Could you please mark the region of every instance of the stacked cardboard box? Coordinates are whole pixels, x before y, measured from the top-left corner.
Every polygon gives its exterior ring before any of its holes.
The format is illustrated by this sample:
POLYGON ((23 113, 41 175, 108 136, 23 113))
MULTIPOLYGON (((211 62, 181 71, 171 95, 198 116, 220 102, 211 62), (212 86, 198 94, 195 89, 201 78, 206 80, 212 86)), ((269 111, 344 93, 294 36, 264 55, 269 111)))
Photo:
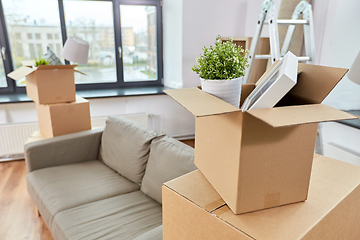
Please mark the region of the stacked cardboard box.
MULTIPOLYGON (((297 84, 281 101, 276 107, 269 109, 257 109, 243 112, 239 109, 197 88, 168 90, 165 92, 192 113, 196 117, 195 128, 195 164, 232 211, 238 214, 304 201, 307 199, 316 136, 319 122, 356 118, 355 116, 321 104, 323 100, 347 72, 347 69, 334 68, 315 65, 299 64, 300 73, 297 84)), ((254 88, 254 84, 242 85, 242 100, 246 98, 254 88)))
POLYGON ((315 154, 309 189, 309 196, 307 201, 259 211, 237 215, 233 213, 206 179, 201 172, 197 170, 193 172, 168 182, 163 185, 163 240, 189 239, 205 240, 217 239, 276 240, 282 239, 291 240, 299 239, 316 240, 337 240, 341 239, 354 240, 360 239, 360 230, 358 226, 360 219, 360 167, 321 156, 315 154))
POLYGON ((90 113, 88 101, 76 95, 74 75, 76 65, 48 65, 40 66, 35 69, 30 66, 32 65, 25 65, 7 75, 14 80, 19 80, 26 77, 26 90, 28 97, 32 99, 36 105, 40 130, 41 134, 46 138, 82 131, 91 129, 90 113))

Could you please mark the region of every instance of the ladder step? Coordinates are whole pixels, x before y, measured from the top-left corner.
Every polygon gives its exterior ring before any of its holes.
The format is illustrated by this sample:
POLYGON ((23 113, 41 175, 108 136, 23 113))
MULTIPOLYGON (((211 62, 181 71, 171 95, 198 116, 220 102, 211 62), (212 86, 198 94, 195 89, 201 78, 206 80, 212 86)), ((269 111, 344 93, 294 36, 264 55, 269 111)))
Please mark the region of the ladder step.
MULTIPOLYGON (((284 19, 278 19, 277 22, 279 25, 305 25, 309 24, 309 21, 305 20, 300 20, 284 19)), ((265 21, 264 24, 269 24, 269 21, 265 21)))
POLYGON ((271 55, 255 55, 255 59, 270 59, 271 57, 271 55))
POLYGON ((298 61, 310 61, 311 59, 311 57, 303 56, 299 56, 298 59, 298 61))
MULTIPOLYGON (((270 59, 271 57, 271 55, 255 55, 255 59, 270 59)), ((311 59, 310 57, 304 56, 299 56, 298 59, 298 61, 310 61, 311 59)))

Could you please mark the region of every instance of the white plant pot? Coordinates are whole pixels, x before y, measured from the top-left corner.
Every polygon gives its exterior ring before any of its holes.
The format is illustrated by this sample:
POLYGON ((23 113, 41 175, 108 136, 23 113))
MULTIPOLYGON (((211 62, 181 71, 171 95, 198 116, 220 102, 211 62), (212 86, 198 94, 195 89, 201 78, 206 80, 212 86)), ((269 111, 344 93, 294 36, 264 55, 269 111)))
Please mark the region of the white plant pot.
POLYGON ((202 90, 215 96, 236 107, 239 108, 241 89, 243 78, 244 77, 239 77, 241 78, 237 78, 230 80, 205 80, 201 78, 201 84, 202 90))

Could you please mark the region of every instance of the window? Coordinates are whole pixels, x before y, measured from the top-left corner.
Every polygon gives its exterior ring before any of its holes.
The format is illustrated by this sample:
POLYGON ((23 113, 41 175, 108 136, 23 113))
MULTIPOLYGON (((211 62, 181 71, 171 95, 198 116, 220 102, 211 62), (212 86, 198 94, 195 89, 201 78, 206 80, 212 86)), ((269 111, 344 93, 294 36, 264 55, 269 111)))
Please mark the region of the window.
POLYGON ((144 81, 153 80, 157 78, 156 43, 156 25, 155 27, 156 10, 156 6, 120 5, 120 22, 123 23, 122 31, 123 33, 122 38, 123 60, 124 67, 123 70, 124 81, 127 82, 143 80, 144 81))
POLYGON ((131 86, 139 83, 144 84, 161 84, 162 74, 162 65, 161 22, 161 10, 159 1, 137 1, 136 5, 131 1, 120 1, 118 6, 119 13, 121 36, 121 44, 120 48, 122 56, 122 65, 119 70, 122 76, 122 86, 131 86))
POLYGON ((21 61, 26 60, 33 60, 42 56, 43 53, 42 48, 37 45, 42 43, 41 35, 51 31, 61 33, 59 14, 58 1, 56 0, 34 0, 30 1, 22 0, 1 0, 2 5, 3 7, 5 24, 7 32, 7 36, 9 43, 8 49, 10 49, 11 55, 12 69, 16 69, 22 66, 21 61), (22 51, 17 51, 15 50, 20 43, 24 45, 22 51), (16 34, 16 33, 23 32, 26 34, 21 35, 21 39, 16 38, 16 34), (46 7, 46 11, 38 11, 38 6, 42 6, 46 7))
POLYGON ((7 87, 7 83, 6 78, 5 70, 3 66, 3 61, 1 57, 0 60, 1 58, 0 63, 0 87, 4 88, 7 87))
MULTIPOLYGON (((0 0, 0 9, 4 11, 0 15, 0 25, 4 26, 0 31, 0 38, 9 50, 9 57, 4 60, 3 66, 10 65, 0 69, 6 74, 20 67, 23 60, 31 60, 41 57, 46 51, 47 46, 53 49, 56 54, 60 56, 63 45, 68 37, 72 36, 87 40, 90 46, 88 63, 76 67, 87 75, 75 74, 75 81, 78 89, 100 89, 126 87, 157 86, 162 85, 162 40, 160 0, 139 0, 135 1, 123 0, 35 0, 31 1, 21 0, 0 0), (38 6, 43 6, 46 11, 38 11, 38 6)), ((0 92, 3 92, 1 88, 15 84, 10 80, 5 78, 6 84, 0 85, 0 92)), ((21 85, 17 84, 12 91, 25 91, 21 85)))
POLYGON ((64 8, 67 30, 67 36, 77 37, 85 40, 89 42, 89 55, 88 64, 79 66, 78 69, 87 75, 76 74, 75 79, 75 83, 89 83, 112 82, 117 82, 115 45, 112 6, 112 2, 100 1, 80 1, 64 0, 64 8), (77 10, 81 8, 81 13, 77 10), (99 13, 101 13, 101 17, 99 17, 99 13))

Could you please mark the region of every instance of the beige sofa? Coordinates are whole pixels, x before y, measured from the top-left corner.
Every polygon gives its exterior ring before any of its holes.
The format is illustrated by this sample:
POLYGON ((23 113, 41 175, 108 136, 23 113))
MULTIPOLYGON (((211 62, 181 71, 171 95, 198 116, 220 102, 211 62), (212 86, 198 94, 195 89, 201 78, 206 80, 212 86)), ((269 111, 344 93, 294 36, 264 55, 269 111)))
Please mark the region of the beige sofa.
POLYGON ((55 240, 67 239, 162 239, 161 185, 165 182, 196 169, 193 161, 194 149, 176 140, 166 136, 158 136, 155 132, 124 118, 108 118, 105 129, 92 130, 61 136, 25 145, 25 157, 28 171, 27 180, 28 191, 55 240))

